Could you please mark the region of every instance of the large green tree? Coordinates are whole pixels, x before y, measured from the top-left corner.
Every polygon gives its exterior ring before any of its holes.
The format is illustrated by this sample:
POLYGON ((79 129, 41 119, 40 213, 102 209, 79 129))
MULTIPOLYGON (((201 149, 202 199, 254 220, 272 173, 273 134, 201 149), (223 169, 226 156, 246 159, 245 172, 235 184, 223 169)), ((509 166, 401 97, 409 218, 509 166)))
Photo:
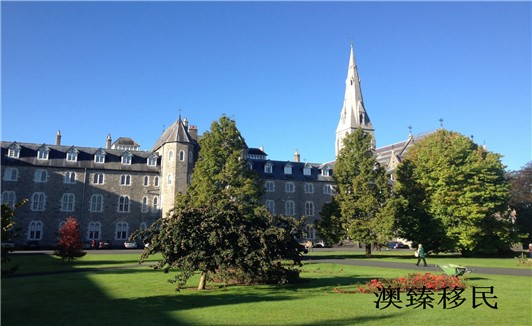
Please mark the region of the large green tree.
POLYGON ((465 254, 479 253, 486 254, 495 253, 507 250, 514 237, 511 235, 507 209, 508 185, 504 177, 504 168, 499 155, 488 151, 474 143, 471 139, 458 133, 442 129, 419 141, 410 149, 397 169, 395 191, 398 196, 396 227, 399 235, 419 243, 423 243, 427 250, 436 251, 458 250, 465 254))
POLYGON ((255 282, 271 283, 292 281, 299 276, 296 266, 300 265, 302 247, 294 240, 294 234, 300 226, 294 218, 273 217, 260 202, 263 186, 259 178, 250 168, 244 157, 245 143, 233 120, 224 116, 212 123, 210 131, 204 133, 200 141, 200 152, 192 177, 192 182, 186 194, 181 194, 177 196, 175 209, 165 218, 152 225, 148 230, 131 235, 135 238, 139 236, 148 239, 149 245, 143 254, 141 260, 161 251, 163 258, 158 267, 167 271, 171 268, 177 268, 178 288, 184 284, 192 274, 199 271, 202 275, 197 289, 204 289, 207 281, 211 277, 248 283, 255 282), (292 260, 292 266, 286 268, 279 261, 283 258, 292 260))
POLYGON ((510 206, 515 212, 515 225, 519 233, 523 247, 524 248, 528 248, 528 244, 532 242, 532 162, 528 162, 524 167, 517 171, 513 171, 508 174, 508 178, 510 183, 510 206))
POLYGON ((344 145, 339 153, 335 164, 334 177, 337 184, 337 192, 332 203, 325 205, 322 211, 322 220, 318 224, 318 230, 327 237, 335 240, 333 234, 346 235, 353 239, 364 243, 366 247, 366 256, 371 256, 371 245, 385 242, 392 234, 393 217, 389 213, 392 208, 391 203, 391 185, 384 169, 377 163, 372 146, 372 136, 360 128, 344 137, 344 145))

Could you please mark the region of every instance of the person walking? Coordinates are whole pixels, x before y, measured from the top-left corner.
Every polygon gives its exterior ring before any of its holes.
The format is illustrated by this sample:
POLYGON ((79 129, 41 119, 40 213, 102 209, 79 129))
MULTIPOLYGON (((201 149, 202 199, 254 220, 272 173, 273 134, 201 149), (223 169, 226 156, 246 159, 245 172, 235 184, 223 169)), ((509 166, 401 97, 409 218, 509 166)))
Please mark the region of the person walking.
POLYGON ((419 243, 417 251, 418 262, 417 260, 416 266, 419 266, 420 261, 423 260, 424 266, 425 267, 427 267, 427 265, 425 257, 425 251, 421 243, 420 245, 419 243))

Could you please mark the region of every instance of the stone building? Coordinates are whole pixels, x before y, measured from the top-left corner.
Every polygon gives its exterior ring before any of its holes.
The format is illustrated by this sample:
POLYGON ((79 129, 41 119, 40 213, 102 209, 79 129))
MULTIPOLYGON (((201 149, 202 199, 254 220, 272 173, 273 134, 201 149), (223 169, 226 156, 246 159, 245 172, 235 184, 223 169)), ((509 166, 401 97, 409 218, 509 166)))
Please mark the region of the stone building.
MULTIPOLYGON (((141 151, 138 143, 131 138, 120 137, 113 143, 110 134, 105 138, 105 147, 83 147, 61 144, 61 133, 57 132, 55 144, 38 144, 10 141, 1 141, 1 180, 2 202, 11 206, 23 199, 30 200, 27 204, 17 209, 16 225, 22 229, 15 245, 21 247, 28 241, 39 241, 42 247, 51 246, 57 239, 57 232, 67 217, 72 216, 80 221, 83 240, 109 240, 119 248, 134 230, 148 226, 172 208, 177 193, 186 191, 199 152, 198 139, 198 128, 179 118, 162 134, 150 151, 141 151)), ((330 202, 335 190, 333 175, 335 162, 317 163, 301 162, 299 152, 295 152, 293 160, 270 160, 262 148, 248 148, 246 156, 251 166, 264 181, 265 190, 263 198, 264 205, 273 213, 305 218, 307 225, 306 238, 313 239, 319 237, 312 226, 324 204, 330 202)), ((345 94, 336 135, 335 147, 337 155, 341 148, 343 137, 357 128, 362 128, 374 136, 374 129, 364 105, 353 48, 351 47, 346 81, 345 94)), ((375 149, 377 160, 392 173, 404 154, 417 139, 411 135, 405 141, 375 149)))

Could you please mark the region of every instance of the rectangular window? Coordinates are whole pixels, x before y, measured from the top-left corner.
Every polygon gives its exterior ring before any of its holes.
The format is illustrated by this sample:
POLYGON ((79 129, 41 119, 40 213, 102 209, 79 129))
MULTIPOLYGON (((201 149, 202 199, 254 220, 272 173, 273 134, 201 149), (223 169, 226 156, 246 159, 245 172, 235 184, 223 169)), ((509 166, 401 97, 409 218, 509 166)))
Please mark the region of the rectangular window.
POLYGON ((123 155, 122 158, 121 163, 124 165, 130 165, 131 163, 132 156, 130 155, 123 155))
POLYGON ((105 163, 105 155, 101 154, 96 154, 95 157, 95 163, 96 163, 100 164, 105 163))
POLYGON ((39 160, 48 160, 48 157, 49 151, 42 149, 38 151, 37 158, 39 160))
POLYGON ((71 162, 76 162, 77 160, 77 153, 74 151, 69 151, 68 153, 67 151, 66 157, 66 161, 71 162))

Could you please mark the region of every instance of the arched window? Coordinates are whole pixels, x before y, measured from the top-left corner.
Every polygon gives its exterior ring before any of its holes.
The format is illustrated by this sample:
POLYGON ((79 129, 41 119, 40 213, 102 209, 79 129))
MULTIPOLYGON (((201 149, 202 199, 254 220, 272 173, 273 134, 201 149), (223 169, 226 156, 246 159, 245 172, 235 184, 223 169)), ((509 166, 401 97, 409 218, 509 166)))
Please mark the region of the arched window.
POLYGON ((181 161, 185 161, 185 153, 182 149, 179 153, 179 160, 181 161))
POLYGON ((75 183, 76 181, 76 174, 75 172, 67 171, 64 175, 64 183, 75 183))
POLYGON ((90 211, 93 212, 103 212, 103 195, 99 194, 92 194, 90 200, 90 211))
POLYGON ((11 208, 14 208, 16 201, 16 196, 14 191, 4 191, 2 194, 2 204, 4 204, 11 208))
POLYGON ((104 184, 104 174, 102 173, 95 173, 93 176, 93 184, 104 184))
POLYGON ((314 185, 311 183, 306 183, 304 186, 304 192, 309 194, 314 193, 314 185))
POLYGON ((154 186, 157 187, 159 186, 159 176, 155 176, 154 179, 154 186))
POLYGON ((274 192, 275 190, 275 183, 272 181, 266 181, 265 184, 265 188, 266 192, 274 192))
POLYGON ((266 206, 268 210, 271 214, 275 214, 275 202, 272 200, 266 200, 266 206))
POLYGON ((287 163, 284 168, 284 174, 289 175, 293 174, 292 173, 292 165, 289 163, 287 163))
POLYGON ((285 185, 285 192, 290 193, 295 192, 295 186, 293 182, 286 182, 285 185))
POLYGON ((295 214, 295 205, 294 201, 290 200, 287 200, 285 203, 285 215, 288 216, 294 216, 295 214))
POLYGON ((174 160, 174 153, 173 151, 169 151, 168 156, 168 161, 170 161, 170 162, 174 160))
POLYGON ((143 184, 144 186, 148 186, 149 184, 149 176, 144 176, 144 180, 143 184))
POLYGON ((121 175, 120 184, 120 185, 124 186, 128 186, 131 185, 131 175, 121 175))
POLYGON ((37 182, 41 183, 42 182, 47 182, 48 180, 48 173, 46 170, 42 169, 37 169, 34 174, 34 181, 37 182))
POLYGON ((102 227, 100 222, 90 222, 88 226, 88 230, 87 237, 89 240, 100 240, 101 236, 101 229, 102 227))
POLYGON ((68 211, 66 212, 74 211, 75 203, 75 198, 74 194, 70 193, 65 193, 62 195, 61 204, 61 211, 68 211))
POLYGON ((142 213, 146 213, 148 210, 148 197, 146 196, 144 196, 142 200, 141 211, 142 213))
POLYGON ((307 201, 305 204, 305 216, 314 216, 315 212, 314 203, 311 201, 307 201))
POLYGON ((303 171, 304 176, 311 176, 312 167, 309 163, 305 164, 303 171))
POLYGON ((116 235, 115 239, 118 240, 127 240, 128 236, 128 228, 129 230, 128 223, 126 222, 118 222, 116 226, 116 235))
POLYGON ((118 204, 118 212, 129 212, 130 208, 130 200, 128 196, 123 195, 119 197, 118 204))
POLYGON ((273 173, 273 164, 271 162, 267 162, 264 167, 264 173, 269 173, 269 174, 273 173))
POLYGON ((43 224, 41 221, 31 221, 29 225, 28 240, 42 240, 43 224))
POLYGON ((169 173, 167 176, 167 185, 171 185, 173 182, 173 174, 169 173))
POLYGON ((43 192, 36 192, 32 194, 31 209, 33 211, 44 211, 45 209, 46 196, 45 195, 43 192))
POLYGON ((16 168, 9 167, 5 169, 3 179, 6 181, 17 181, 18 179, 18 169, 16 168))
POLYGON ((156 195, 153 199, 153 211, 155 212, 159 210, 159 199, 156 195))

